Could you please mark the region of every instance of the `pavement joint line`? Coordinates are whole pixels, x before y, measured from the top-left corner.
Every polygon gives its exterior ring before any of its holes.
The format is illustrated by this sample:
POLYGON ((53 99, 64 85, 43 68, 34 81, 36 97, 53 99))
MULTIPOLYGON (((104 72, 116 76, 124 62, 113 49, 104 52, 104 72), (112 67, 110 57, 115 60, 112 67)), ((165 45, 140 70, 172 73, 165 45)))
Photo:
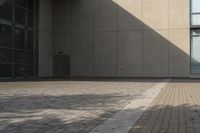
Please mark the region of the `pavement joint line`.
POLYGON ((132 127, 137 121, 155 98, 156 98, 163 88, 167 85, 170 80, 171 79, 164 79, 162 82, 158 83, 145 91, 142 95, 142 96, 131 101, 130 104, 126 105, 124 108, 117 112, 105 121, 99 125, 89 132, 90 133, 128 133, 129 131, 132 127))

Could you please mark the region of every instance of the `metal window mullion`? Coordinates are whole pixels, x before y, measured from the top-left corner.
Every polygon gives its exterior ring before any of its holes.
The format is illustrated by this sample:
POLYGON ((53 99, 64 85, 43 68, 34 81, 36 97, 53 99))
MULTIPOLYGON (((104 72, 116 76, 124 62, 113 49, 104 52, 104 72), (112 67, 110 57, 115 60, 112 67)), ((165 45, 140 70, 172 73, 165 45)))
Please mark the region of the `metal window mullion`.
POLYGON ((34 0, 34 4, 33 11, 34 12, 33 16, 34 14, 33 18, 34 16, 33 21, 34 21, 33 24, 34 33, 33 34, 34 37, 33 38, 34 43, 33 44, 33 49, 34 57, 33 62, 34 60, 33 70, 34 68, 33 73, 35 78, 38 78, 39 73, 38 68, 39 70, 38 66, 39 62, 39 54, 38 56, 39 52, 39 46, 38 48, 39 43, 38 45, 39 41, 38 38, 39 38, 38 34, 39 34, 38 30, 39 26, 38 28, 39 24, 38 25, 39 21, 38 14, 39 7, 36 6, 40 6, 36 4, 38 4, 38 0, 34 0), (36 10, 37 7, 37 12, 36 10))
POLYGON ((192 12, 189 14, 194 15, 200 15, 200 12, 193 12, 192 14, 192 12))
POLYGON ((191 29, 200 29, 200 25, 193 25, 192 24, 191 29))
MULTIPOLYGON (((25 54, 27 54, 28 46, 28 8, 27 4, 28 6, 27 1, 25 1, 25 9, 24 7, 25 11, 25 40, 24 38, 25 49, 25 51, 26 49, 25 54)), ((25 75, 23 75, 26 79, 28 76, 28 65, 27 67, 28 61, 28 56, 27 56, 23 58, 27 58, 25 60, 25 63, 22 65, 25 66, 25 75)))
POLYGON ((36 79, 36 40, 35 42, 36 38, 36 34, 35 36, 36 32, 35 33, 36 25, 36 21, 35 23, 36 19, 36 16, 34 10, 35 12, 36 2, 35 0, 33 2, 34 6, 33 4, 33 30, 34 28, 33 35, 33 75, 36 79))
POLYGON ((12 49, 13 47, 12 54, 12 63, 11 67, 12 69, 11 78, 14 79, 15 77, 15 6, 12 2, 12 41, 11 39, 12 45, 12 49))

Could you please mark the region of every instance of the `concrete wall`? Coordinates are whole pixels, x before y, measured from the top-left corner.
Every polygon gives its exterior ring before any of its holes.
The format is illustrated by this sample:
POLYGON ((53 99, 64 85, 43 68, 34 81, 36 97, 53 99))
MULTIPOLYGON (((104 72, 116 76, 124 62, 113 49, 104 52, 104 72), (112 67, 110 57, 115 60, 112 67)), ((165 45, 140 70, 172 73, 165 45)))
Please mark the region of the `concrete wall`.
POLYGON ((61 51, 71 56, 71 76, 92 76, 115 77, 189 77, 189 0, 53 0, 53 50, 53 54, 57 54, 61 51))
POLYGON ((53 40, 52 33, 52 4, 51 0, 40 0, 39 17, 39 76, 42 77, 49 77, 53 76, 53 68, 52 64, 53 60, 52 49, 53 40))

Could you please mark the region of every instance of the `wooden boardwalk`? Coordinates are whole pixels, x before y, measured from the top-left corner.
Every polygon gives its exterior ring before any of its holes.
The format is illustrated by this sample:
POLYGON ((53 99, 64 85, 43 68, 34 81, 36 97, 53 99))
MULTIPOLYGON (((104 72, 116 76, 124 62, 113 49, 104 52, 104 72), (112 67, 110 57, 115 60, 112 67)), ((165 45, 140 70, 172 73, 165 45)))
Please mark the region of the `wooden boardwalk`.
POLYGON ((200 133, 200 82, 179 82, 173 81, 167 85, 149 107, 136 123, 129 132, 130 133, 200 133))

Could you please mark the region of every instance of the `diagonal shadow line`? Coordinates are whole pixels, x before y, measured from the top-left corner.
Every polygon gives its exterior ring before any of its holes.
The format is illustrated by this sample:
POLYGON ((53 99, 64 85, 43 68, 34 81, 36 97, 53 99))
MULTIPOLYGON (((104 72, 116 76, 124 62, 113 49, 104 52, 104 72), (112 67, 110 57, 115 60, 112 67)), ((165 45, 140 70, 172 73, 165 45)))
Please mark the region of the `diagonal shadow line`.
MULTIPOLYGON (((162 29, 156 28, 151 28, 150 25, 156 26, 154 25, 156 24, 150 24, 148 25, 142 20, 137 17, 127 9, 126 8, 127 5, 124 6, 122 5, 125 1, 117 3, 115 0, 111 0, 118 6, 118 13, 122 12, 122 21, 123 21, 124 15, 126 20, 128 20, 129 24, 137 26, 141 28, 135 29, 142 32, 142 41, 143 39, 142 46, 143 53, 142 57, 143 63, 142 61, 143 67, 143 76, 148 77, 155 74, 157 78, 158 77, 172 77, 176 76, 176 72, 185 73, 184 75, 187 77, 189 73, 189 54, 185 52, 189 49, 189 43, 188 46, 184 46, 185 42, 181 44, 180 48, 170 40, 169 41, 170 35, 169 31, 174 29, 169 29, 169 22, 166 23, 168 23, 167 27, 162 29), (183 63, 186 67, 185 68, 181 70, 183 72, 180 72, 180 66, 183 67, 183 63), (184 47, 188 47, 188 49, 186 48, 184 47)), ((122 23, 122 26, 126 26, 123 23, 123 22, 122 23)), ((158 21, 160 21, 158 16, 158 21)), ((188 34, 188 38, 189 40, 189 36, 188 34)), ((141 18, 143 17, 142 15, 141 18)), ((154 17, 156 16, 151 16, 154 17)), ((180 39, 182 38, 177 38, 180 39)))
MULTIPOLYGON (((137 46, 138 50, 136 51, 142 51, 143 49, 144 47, 144 51, 145 55, 144 56, 142 52, 137 54, 144 59, 148 57, 149 57, 147 60, 143 61, 144 67, 143 65, 144 72, 149 71, 153 72, 148 75, 144 75, 143 73, 143 76, 147 76, 151 75, 152 73, 156 73, 156 76, 161 76, 165 77, 170 75, 169 69, 164 68, 164 66, 168 66, 168 61, 170 61, 169 57, 169 53, 172 53, 176 55, 177 60, 180 59, 182 60, 179 62, 173 62, 178 64, 178 67, 174 66, 174 71, 179 71, 179 67, 183 64, 187 64, 189 63, 189 59, 188 54, 176 46, 162 35, 142 22, 142 21, 135 17, 124 9, 117 5, 113 1, 112 5, 117 7, 117 10, 123 12, 124 18, 126 15, 126 17, 130 23, 130 25, 138 25, 132 29, 135 29, 133 30, 116 30, 119 32, 127 32, 127 34, 130 32, 140 32, 137 34, 144 34, 147 36, 141 38, 141 40, 145 38, 148 40, 143 44, 139 43, 133 43, 137 46), (157 71, 157 69, 162 70, 162 72, 160 75, 157 71), (150 68, 147 68, 148 66, 153 66, 155 67, 150 68), (167 59, 167 63, 162 61, 167 59), (155 66, 154 65, 154 63, 156 63, 159 65, 155 66), (136 29, 134 28, 138 28, 138 26, 142 28, 136 29), (149 46, 147 47, 145 49, 145 46, 149 46), (171 52, 169 52, 170 50, 171 48, 171 52), (144 45, 143 47, 141 46, 144 45)), ((62 132, 70 131, 70 128, 71 124, 78 125, 76 130, 78 133, 79 127, 84 126, 81 124, 86 123, 90 123, 94 121, 95 120, 91 118, 91 120, 85 119, 77 121, 73 123, 68 124, 63 121, 62 120, 52 116, 48 116, 50 117, 44 118, 40 120, 29 120, 19 123, 12 125, 11 123, 10 128, 3 130, 6 132, 10 132, 11 130, 14 132, 28 132, 25 130, 27 127, 31 127, 31 125, 36 125, 29 129, 31 130, 35 130, 32 132, 35 132, 50 131, 58 130, 58 127, 65 127, 62 129, 66 129, 62 132), (50 122, 47 124, 45 123, 50 122)), ((44 97, 47 99, 56 98, 54 99, 59 99, 64 102, 63 103, 64 105, 66 101, 67 101, 65 96, 63 97, 44 97)), ((92 98, 98 99, 98 96, 101 100, 102 97, 105 98, 105 96, 99 96, 92 95, 92 98)), ((35 97, 26 97, 31 99, 32 100, 37 99, 41 102, 38 96, 35 97)), ((87 107, 94 104, 92 104, 86 103, 85 107, 87 107)), ((107 99, 112 98, 117 98, 114 96, 108 96, 107 99)), ((16 107, 16 109, 18 108, 20 111, 22 107, 16 107)), ((74 97, 78 97, 80 96, 75 96, 70 98, 74 99, 74 97)), ((76 104, 75 104, 71 106, 75 108, 76 104)), ((90 98, 90 96, 88 95, 84 97, 86 97, 90 98)), ((20 97, 16 98, 11 99, 16 100, 20 97)), ((36 107, 38 106, 33 107, 33 112, 36 107)), ((69 108, 71 107, 65 106, 65 108, 69 108)), ((30 110, 25 108, 25 111, 30 110)), ((136 112, 141 110, 139 108, 136 112)), ((187 68, 184 69, 188 72, 187 68)), ((126 33, 124 37, 127 37, 126 33)), ((190 109, 192 108, 190 107, 186 107, 190 109)), ((6 122, 10 123, 10 120, 6 122)), ((127 25, 123 25, 121 26, 125 26, 127 25)), ((181 105, 179 106, 183 106, 185 105, 181 105)), ((130 36, 134 36, 134 33, 133 35, 130 36)), ((157 110, 156 106, 155 109, 157 110)), ((77 0, 75 1, 78 2, 77 0)), ((109 22, 109 17, 108 20, 109 22)), ((126 38, 129 39, 131 38, 126 38)), ((143 62, 138 62, 141 63, 143 62)), ((175 107, 178 108, 180 107, 175 107)), ((158 110, 159 112, 159 107, 158 110)))
MULTIPOLYGON (((77 14, 90 15, 93 13, 93 17, 88 17, 88 16, 81 18, 82 22, 79 22, 74 25, 74 28, 82 26, 86 28, 85 32, 89 31, 96 32, 116 32, 118 40, 118 49, 124 57, 120 60, 122 63, 123 69, 122 71, 119 65, 118 71, 119 75, 123 76, 123 73, 129 73, 131 68, 136 71, 133 75, 135 77, 188 77, 190 73, 190 64, 189 47, 190 49, 189 40, 189 28, 183 28, 173 29, 169 28, 169 22, 166 22, 166 26, 164 23, 164 28, 153 28, 146 24, 139 18, 137 13, 135 16, 134 12, 116 2, 119 0, 105 0, 97 1, 99 0, 88 1, 88 8, 92 9, 86 9, 85 14, 83 9, 79 9, 81 4, 86 5, 87 2, 76 0, 72 2, 72 6, 76 6, 74 10, 78 9, 77 14), (89 21, 94 21, 94 27, 103 27, 96 30, 88 28, 91 23, 93 23, 89 21), (136 58, 130 57, 131 50, 135 53, 131 55, 136 58), (127 59, 127 62, 123 62, 123 59, 127 59), (123 47, 130 47, 124 50, 123 47), (96 3, 96 6, 92 8, 96 3)), ((72 22, 76 22, 76 18, 72 18, 72 22)), ((113 50, 108 47, 107 49, 112 52, 113 50)), ((159 16, 157 17, 158 21, 162 21, 164 20, 159 20, 159 16)), ((97 64, 101 66, 102 64, 97 62, 97 64)), ((181 17, 176 20, 179 21, 181 17)), ((151 24, 154 26, 156 24, 151 24)), ((109 47, 109 42, 107 44, 109 47)), ((155 18, 155 16, 151 16, 155 18)), ((163 27, 163 25, 159 26, 163 27)), ((87 6, 83 7, 86 8, 87 6)))

